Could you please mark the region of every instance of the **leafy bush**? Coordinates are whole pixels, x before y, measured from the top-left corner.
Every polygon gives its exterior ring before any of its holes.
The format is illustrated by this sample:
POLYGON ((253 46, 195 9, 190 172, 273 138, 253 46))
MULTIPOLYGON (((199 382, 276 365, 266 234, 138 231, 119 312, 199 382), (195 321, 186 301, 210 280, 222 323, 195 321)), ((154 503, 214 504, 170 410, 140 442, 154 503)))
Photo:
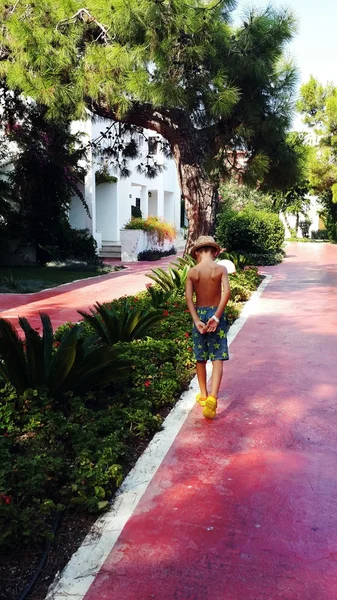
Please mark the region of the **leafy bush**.
POLYGON ((278 252, 272 252, 264 254, 246 253, 247 264, 257 266, 270 266, 278 264, 282 262, 284 257, 284 253, 280 251, 278 252))
POLYGON ((43 330, 42 337, 29 324, 26 318, 20 318, 19 323, 25 335, 25 342, 20 339, 13 325, 4 319, 0 319, 0 377, 14 387, 20 395, 28 389, 44 387, 48 389, 50 394, 58 397, 70 390, 76 391, 90 390, 96 387, 125 376, 128 366, 118 358, 113 350, 102 346, 93 345, 93 338, 80 339, 80 328, 76 325, 68 330, 60 343, 54 344, 52 324, 48 315, 41 314, 41 319, 43 330))
POLYGON ((88 322, 104 344, 112 345, 120 341, 127 342, 144 337, 149 334, 151 327, 159 320, 163 318, 162 312, 157 310, 151 310, 135 307, 131 307, 129 301, 125 298, 123 306, 117 309, 112 305, 103 305, 97 302, 94 306, 94 309, 90 309, 91 314, 84 311, 77 312, 88 322))
POLYGON ((248 207, 254 207, 259 210, 264 210, 268 212, 272 212, 274 201, 272 196, 257 189, 244 185, 236 183, 225 183, 220 186, 219 195, 220 211, 228 210, 241 211, 248 207))
POLYGON ((312 223, 309 219, 305 219, 299 222, 299 224, 300 230, 301 228, 302 236, 305 238, 309 238, 309 230, 312 223))
POLYGON ((68 223, 64 223, 61 232, 58 249, 50 249, 50 254, 53 259, 66 260, 72 259, 79 261, 84 261, 91 264, 102 264, 102 263, 97 254, 97 245, 96 241, 88 229, 72 229, 68 223))
POLYGON ((154 244, 159 244, 157 245, 162 246, 165 240, 173 242, 176 236, 176 230, 174 226, 158 218, 159 217, 150 216, 146 219, 138 218, 131 218, 131 220, 125 224, 124 229, 138 229, 146 231, 148 233, 154 244))
POLYGON ((220 244, 230 249, 230 251, 238 251, 259 254, 265 254, 276 251, 281 248, 284 241, 285 232, 283 224, 277 215, 263 211, 259 211, 252 208, 248 208, 238 213, 232 212, 230 216, 221 214, 218 216, 217 235, 220 244))
POLYGON ((165 251, 163 250, 151 249, 145 250, 139 253, 138 252, 137 260, 140 261, 155 261, 160 259, 166 256, 174 255, 177 253, 176 249, 173 245, 169 250, 165 251))
POLYGON ((142 218, 142 213, 141 209, 137 206, 136 205, 132 205, 131 208, 131 212, 132 218, 142 218))
POLYGON ((320 229, 322 230, 312 231, 311 232, 311 238, 315 240, 328 240, 329 238, 328 231, 325 229, 320 229))

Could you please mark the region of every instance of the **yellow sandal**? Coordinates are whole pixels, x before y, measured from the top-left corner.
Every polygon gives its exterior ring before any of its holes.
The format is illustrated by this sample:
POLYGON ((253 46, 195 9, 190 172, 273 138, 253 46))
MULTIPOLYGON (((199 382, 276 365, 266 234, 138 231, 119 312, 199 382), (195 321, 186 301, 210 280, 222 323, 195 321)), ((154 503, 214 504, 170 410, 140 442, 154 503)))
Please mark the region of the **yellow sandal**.
POLYGON ((203 416, 208 419, 214 419, 216 415, 217 403, 217 399, 213 396, 208 396, 205 402, 205 407, 203 411, 203 416))
POLYGON ((199 392, 196 397, 196 401, 203 407, 204 407, 207 399, 207 397, 201 397, 201 395, 199 392))

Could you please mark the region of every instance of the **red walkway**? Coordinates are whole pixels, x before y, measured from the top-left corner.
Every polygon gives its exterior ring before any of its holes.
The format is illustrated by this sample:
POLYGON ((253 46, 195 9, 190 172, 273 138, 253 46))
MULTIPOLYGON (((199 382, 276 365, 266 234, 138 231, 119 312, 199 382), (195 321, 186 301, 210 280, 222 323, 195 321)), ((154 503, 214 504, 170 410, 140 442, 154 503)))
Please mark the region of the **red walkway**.
POLYGON ((85 596, 88 600, 337 600, 337 336, 337 246, 313 244, 288 246, 289 257, 282 265, 268 269, 274 275, 257 307, 231 346, 231 361, 225 365, 225 375, 217 418, 214 422, 203 419, 197 405, 193 410, 93 584, 85 596))
POLYGON ((77 313, 77 309, 86 310, 97 301, 106 302, 124 295, 130 295, 146 289, 145 285, 151 283, 151 279, 145 276, 151 269, 165 266, 175 261, 176 257, 170 256, 154 262, 129 263, 126 269, 103 276, 80 280, 74 283, 62 285, 56 288, 32 294, 0 294, 0 317, 8 319, 16 324, 18 316, 27 317, 33 327, 40 328, 39 312, 46 312, 50 315, 54 328, 67 321, 77 322, 81 317, 77 313))

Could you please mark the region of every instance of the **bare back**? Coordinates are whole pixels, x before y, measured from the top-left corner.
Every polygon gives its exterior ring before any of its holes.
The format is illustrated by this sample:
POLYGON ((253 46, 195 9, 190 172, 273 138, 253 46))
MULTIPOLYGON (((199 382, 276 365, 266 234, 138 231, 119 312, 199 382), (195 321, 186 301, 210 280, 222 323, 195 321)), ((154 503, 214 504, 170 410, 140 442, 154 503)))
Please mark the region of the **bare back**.
POLYGON ((222 284, 222 278, 226 269, 222 266, 218 265, 212 261, 208 261, 206 262, 202 262, 191 268, 189 272, 189 277, 196 295, 196 306, 218 306, 221 300, 222 284))

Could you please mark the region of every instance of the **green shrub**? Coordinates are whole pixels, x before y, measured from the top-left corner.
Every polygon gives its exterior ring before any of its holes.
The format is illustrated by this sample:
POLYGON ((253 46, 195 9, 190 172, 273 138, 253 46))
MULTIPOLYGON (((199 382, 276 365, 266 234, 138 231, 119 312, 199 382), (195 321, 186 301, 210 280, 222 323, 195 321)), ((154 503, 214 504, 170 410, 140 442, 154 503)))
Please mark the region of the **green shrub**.
POLYGON ((246 255, 247 260, 247 264, 255 266, 270 266, 278 264, 282 262, 284 257, 284 253, 280 251, 278 252, 271 252, 266 254, 262 254, 248 253, 246 255))
POLYGON ((220 244, 226 247, 232 251, 238 251, 259 254, 266 254, 277 251, 282 245, 284 241, 285 232, 283 224, 277 215, 263 211, 259 211, 252 208, 247 208, 242 211, 237 213, 232 212, 230 216, 221 214, 218 216, 217 235, 220 244))
POLYGON ((309 238, 309 230, 312 223, 310 220, 310 219, 307 218, 299 222, 299 226, 301 230, 303 238, 309 238))
POLYGON ((315 240, 328 240, 329 238, 328 231, 325 229, 320 229, 322 230, 312 231, 311 232, 311 238, 315 240))
POLYGON ((131 208, 131 212, 132 218, 138 218, 142 219, 142 213, 141 209, 137 206, 136 205, 132 205, 131 208))
POLYGON ((121 422, 125 421, 121 408, 114 410, 94 410, 87 407, 87 398, 68 397, 66 413, 54 409, 52 399, 36 390, 28 390, 22 395, 17 394, 9 385, 0 390, 0 451, 2 459, 0 469, 0 547, 8 546, 12 547, 34 542, 42 538, 51 536, 51 519, 55 513, 80 504, 90 511, 98 511, 106 507, 110 498, 122 480, 123 470, 121 463, 127 454, 121 422))
POLYGON ((176 249, 173 245, 171 248, 165 251, 165 250, 150 249, 139 252, 137 258, 138 261, 155 261, 167 256, 174 255, 177 253, 176 249))
POLYGON ((153 216, 150 216, 145 219, 141 218, 133 218, 125 224, 124 229, 138 229, 146 231, 155 244, 162 246, 165 240, 173 242, 176 236, 176 230, 174 226, 157 217, 153 216))
POLYGON ((67 259, 71 259, 80 261, 84 261, 91 264, 102 264, 96 253, 97 249, 97 245, 96 241, 88 229, 74 229, 69 226, 63 229, 63 237, 59 240, 60 256, 61 260, 67 259))

